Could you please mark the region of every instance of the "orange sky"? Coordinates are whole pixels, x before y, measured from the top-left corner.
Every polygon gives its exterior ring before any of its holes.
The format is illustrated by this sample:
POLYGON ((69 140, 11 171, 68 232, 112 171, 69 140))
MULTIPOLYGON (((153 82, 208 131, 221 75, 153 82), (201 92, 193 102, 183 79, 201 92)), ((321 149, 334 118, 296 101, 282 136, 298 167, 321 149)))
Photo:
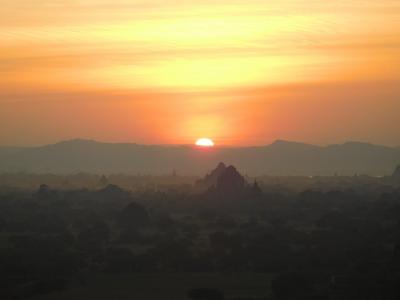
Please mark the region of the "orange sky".
POLYGON ((209 136, 218 144, 249 145, 267 144, 276 139, 286 139, 321 144, 338 143, 350 140, 366 141, 400 146, 400 4, 399 0, 357 1, 249 0, 245 1, 111 0, 54 0, 50 1, 0 0, 0 145, 33 145, 80 137, 100 140, 160 144, 192 143, 197 137, 209 136))

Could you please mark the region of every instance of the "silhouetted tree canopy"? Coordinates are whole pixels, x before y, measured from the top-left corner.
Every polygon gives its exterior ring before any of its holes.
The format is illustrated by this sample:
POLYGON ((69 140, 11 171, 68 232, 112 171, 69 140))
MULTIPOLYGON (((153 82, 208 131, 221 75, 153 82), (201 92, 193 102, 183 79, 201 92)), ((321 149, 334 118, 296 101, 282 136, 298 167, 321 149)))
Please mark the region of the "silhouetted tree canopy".
POLYGON ((201 288, 197 289, 193 289, 189 291, 188 292, 188 297, 193 300, 224 300, 224 296, 222 292, 217 289, 201 288))
POLYGON ((120 214, 118 220, 121 227, 122 228, 128 230, 140 228, 147 226, 150 222, 150 219, 148 214, 145 208, 141 205, 137 203, 133 202, 130 203, 130 204, 126 206, 120 214))

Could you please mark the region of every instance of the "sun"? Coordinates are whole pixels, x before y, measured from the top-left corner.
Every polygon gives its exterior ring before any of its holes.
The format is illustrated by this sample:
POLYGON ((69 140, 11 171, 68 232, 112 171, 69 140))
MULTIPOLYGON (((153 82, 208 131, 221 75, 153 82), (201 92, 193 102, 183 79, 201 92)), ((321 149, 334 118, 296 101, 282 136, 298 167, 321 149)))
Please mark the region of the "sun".
POLYGON ((205 147, 213 147, 215 145, 213 141, 211 139, 207 138, 199 138, 195 143, 196 146, 205 147))

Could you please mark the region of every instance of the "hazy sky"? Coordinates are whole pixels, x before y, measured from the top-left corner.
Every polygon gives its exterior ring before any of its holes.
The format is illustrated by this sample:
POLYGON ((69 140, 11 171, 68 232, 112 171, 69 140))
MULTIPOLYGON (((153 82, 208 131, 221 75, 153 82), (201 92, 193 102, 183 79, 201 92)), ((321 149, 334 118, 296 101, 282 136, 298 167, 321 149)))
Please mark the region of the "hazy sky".
POLYGON ((0 0, 0 145, 33 145, 80 137, 101 140, 146 143, 192 143, 197 137, 208 136, 220 144, 251 145, 267 144, 276 139, 286 139, 320 144, 339 143, 350 139, 400 146, 400 0, 361 1, 245 0, 241 1, 118 0, 0 0))

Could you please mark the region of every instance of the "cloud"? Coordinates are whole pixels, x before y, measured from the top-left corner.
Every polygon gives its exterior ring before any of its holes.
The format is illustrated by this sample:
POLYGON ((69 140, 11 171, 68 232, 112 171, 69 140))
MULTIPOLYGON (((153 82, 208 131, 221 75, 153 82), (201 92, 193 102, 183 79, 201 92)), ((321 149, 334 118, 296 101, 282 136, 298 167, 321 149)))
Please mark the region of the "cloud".
POLYGON ((227 143, 259 144, 277 138, 318 142, 344 139, 351 134, 361 139, 387 143, 397 142, 399 135, 394 131, 395 111, 399 111, 399 89, 392 84, 400 79, 400 29, 398 25, 400 2, 391 0, 375 2, 347 1, 322 2, 318 1, 227 1, 157 1, 98 0, 76 1, 0 1, 0 102, 1 128, 0 141, 5 143, 50 141, 83 135, 104 140, 132 140, 148 142, 188 142, 203 130, 227 143), (345 130, 339 125, 354 122, 354 129, 345 130), (56 119, 60 126, 59 132, 49 125, 56 119), (16 123, 16 117, 25 119, 25 123, 16 123))

